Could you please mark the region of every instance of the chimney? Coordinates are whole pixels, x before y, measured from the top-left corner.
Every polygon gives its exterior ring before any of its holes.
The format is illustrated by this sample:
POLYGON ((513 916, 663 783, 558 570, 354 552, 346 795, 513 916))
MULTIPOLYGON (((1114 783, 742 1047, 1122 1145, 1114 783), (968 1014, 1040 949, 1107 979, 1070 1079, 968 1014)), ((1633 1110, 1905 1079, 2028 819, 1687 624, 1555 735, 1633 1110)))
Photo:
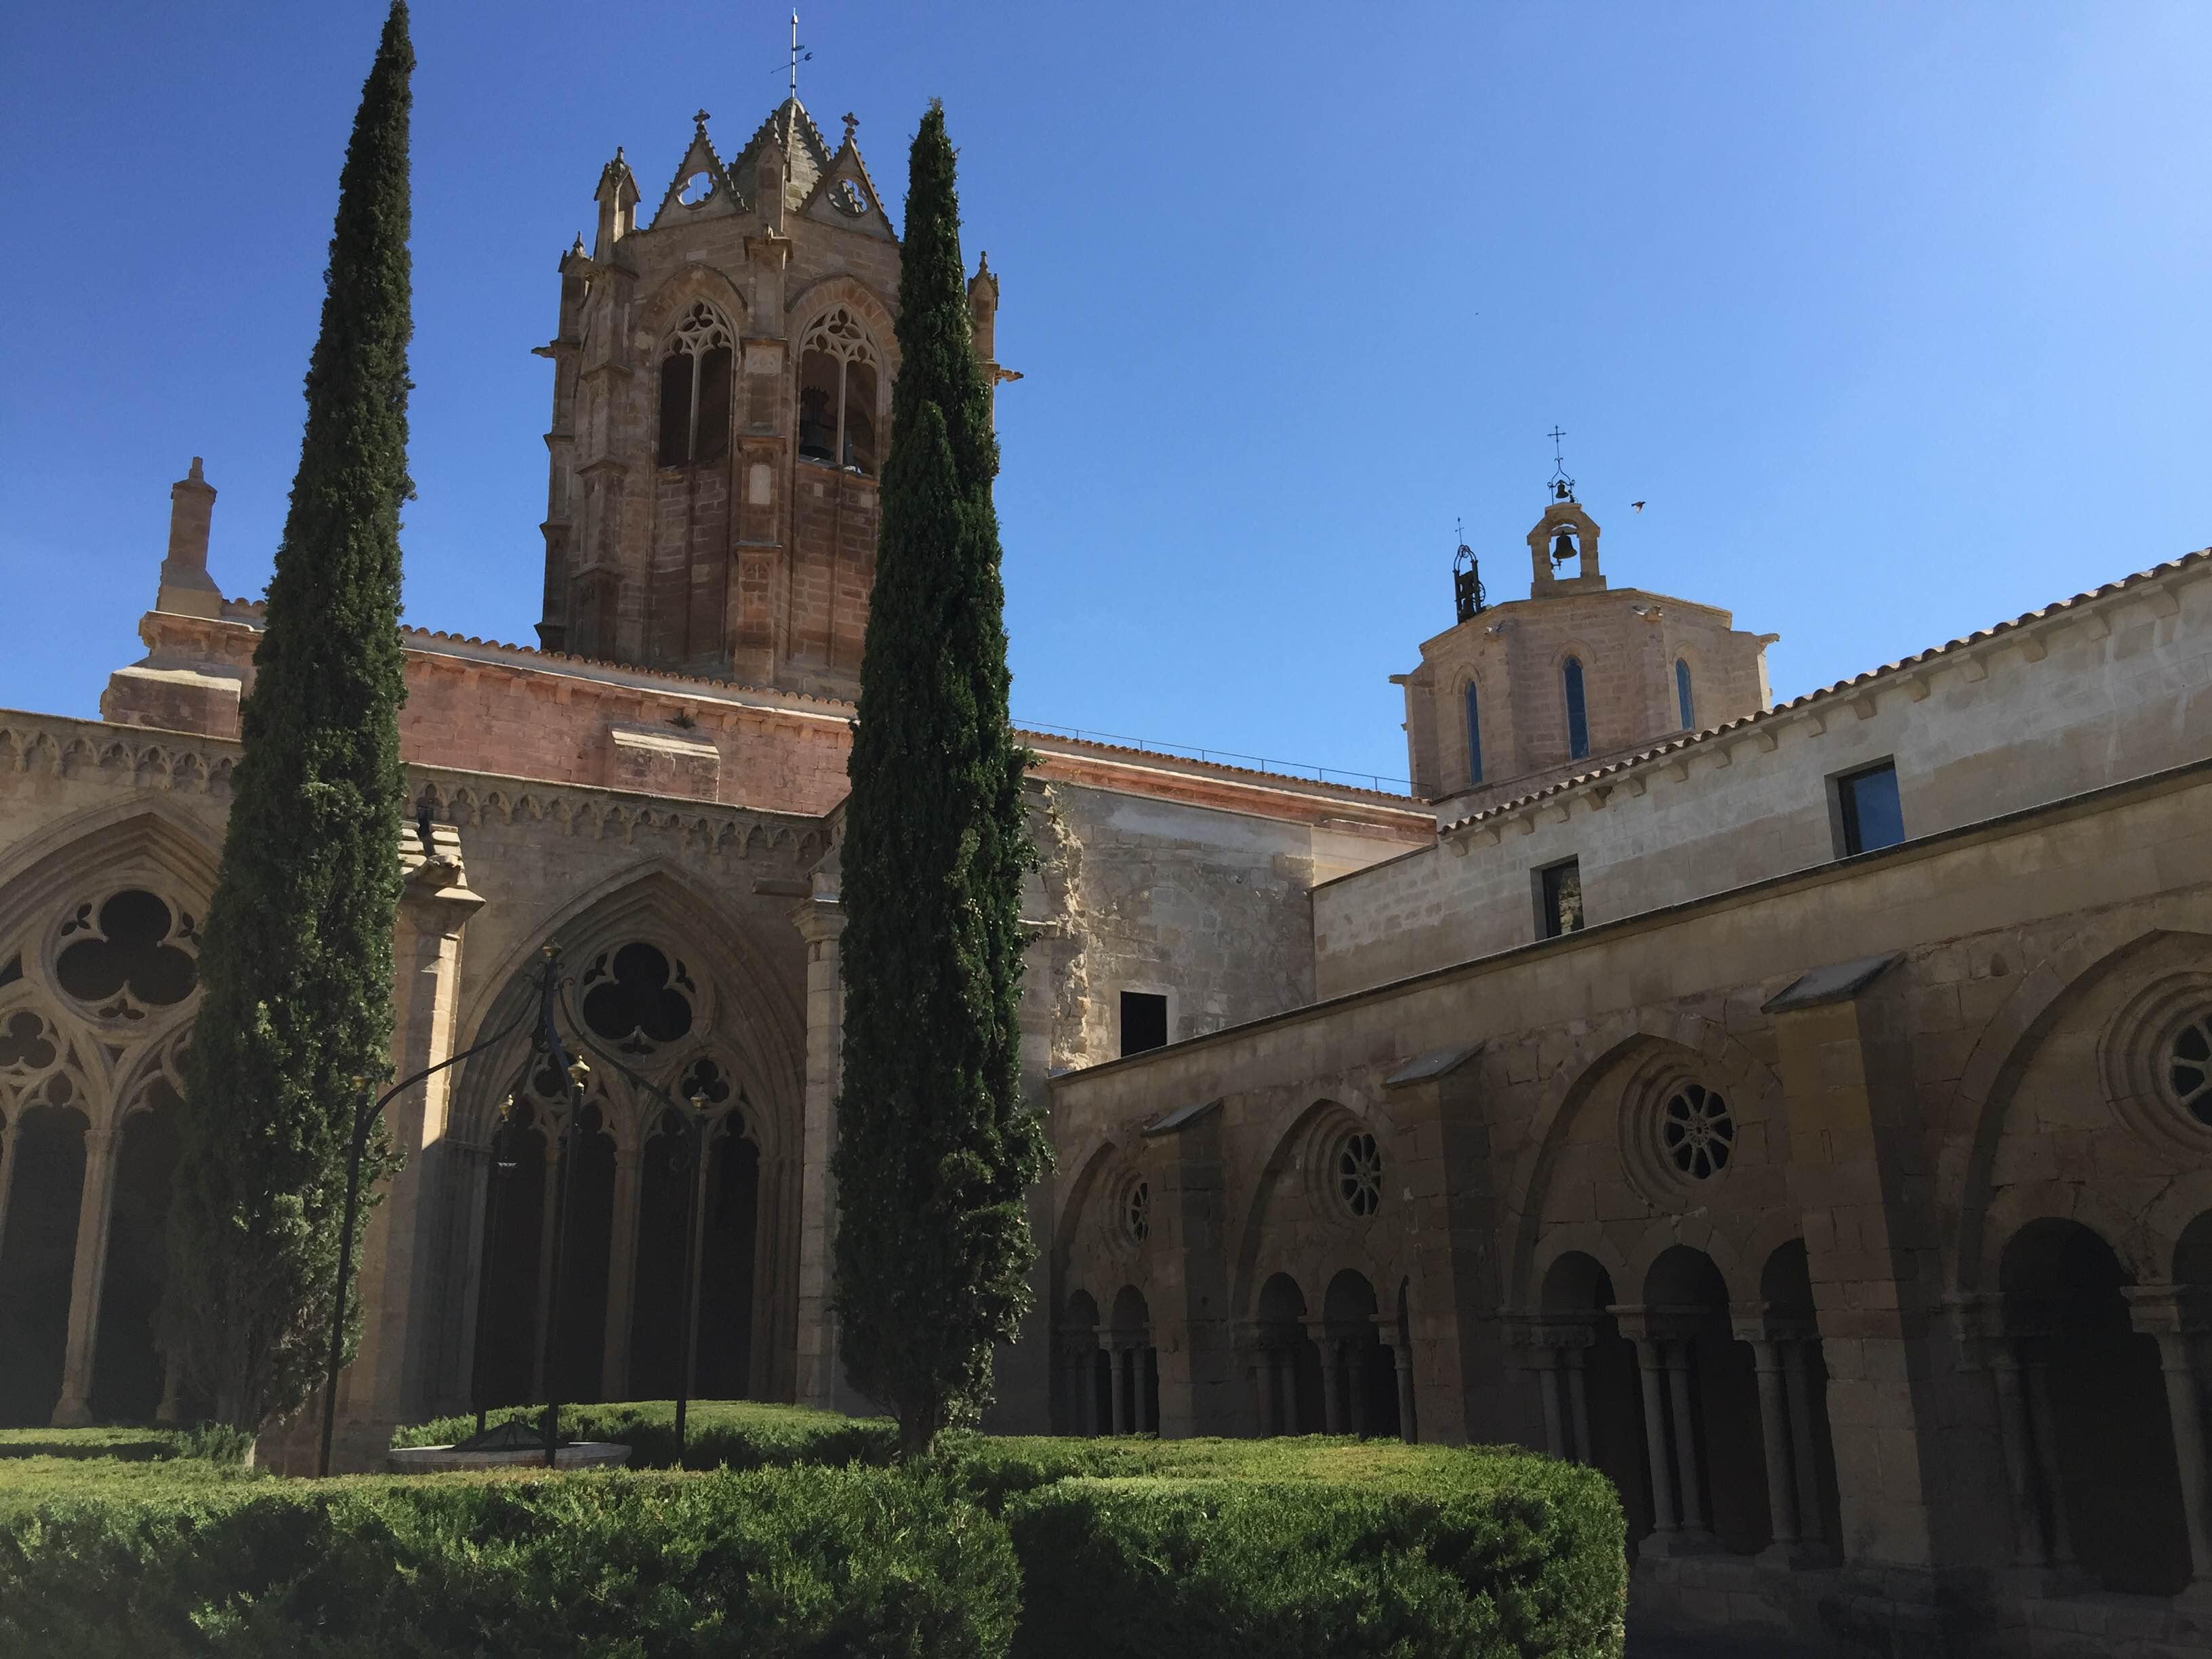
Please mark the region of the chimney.
POLYGON ((171 521, 167 554, 161 566, 155 604, 156 611, 209 617, 220 617, 222 603, 221 591, 207 572, 207 562, 212 513, 216 490, 202 477, 202 458, 194 457, 187 477, 173 485, 171 521))

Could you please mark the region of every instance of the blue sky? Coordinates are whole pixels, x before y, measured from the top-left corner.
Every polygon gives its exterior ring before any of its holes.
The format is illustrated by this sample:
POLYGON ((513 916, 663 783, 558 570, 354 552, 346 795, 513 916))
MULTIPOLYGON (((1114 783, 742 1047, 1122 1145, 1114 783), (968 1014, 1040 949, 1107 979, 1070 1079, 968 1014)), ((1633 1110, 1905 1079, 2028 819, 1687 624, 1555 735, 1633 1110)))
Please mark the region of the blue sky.
MULTIPOLYGON (((805 6, 801 98, 829 129, 849 109, 878 184, 902 200, 905 146, 927 98, 942 95, 960 155, 967 243, 1003 274, 1000 356, 1027 378, 1000 393, 1002 515, 1018 718, 1403 776, 1402 705, 1386 679, 1449 622, 1454 520, 1463 519, 1494 599, 1521 597, 1556 422, 1583 501, 1604 526, 1609 578, 1735 608, 1739 625, 1783 635, 1769 662, 1784 697, 2212 542, 2212 8, 2198 3, 1537 4, 805 6)), ((0 706, 89 716, 110 669, 132 659, 164 544, 168 486, 197 453, 219 489, 211 563, 227 592, 258 593, 283 517, 340 157, 382 5, 203 2, 26 8, 0 69, 0 123, 16 203, 0 404, 0 706)), ((411 623, 529 643, 540 582, 546 424, 557 255, 591 217, 598 167, 622 143, 652 198, 672 172, 700 106, 726 155, 781 96, 787 9, 473 0, 416 7, 413 503, 404 530, 411 623)))

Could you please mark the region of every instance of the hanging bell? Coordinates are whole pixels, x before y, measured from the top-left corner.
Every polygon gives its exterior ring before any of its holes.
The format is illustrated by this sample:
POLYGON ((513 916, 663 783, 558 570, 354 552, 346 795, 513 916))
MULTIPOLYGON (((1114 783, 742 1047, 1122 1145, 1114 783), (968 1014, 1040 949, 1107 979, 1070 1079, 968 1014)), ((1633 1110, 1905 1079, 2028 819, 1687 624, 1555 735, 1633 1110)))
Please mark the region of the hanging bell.
POLYGON ((1571 532, 1563 528, 1557 532, 1551 549, 1550 558, 1556 567, 1575 557, 1577 552, 1571 532))

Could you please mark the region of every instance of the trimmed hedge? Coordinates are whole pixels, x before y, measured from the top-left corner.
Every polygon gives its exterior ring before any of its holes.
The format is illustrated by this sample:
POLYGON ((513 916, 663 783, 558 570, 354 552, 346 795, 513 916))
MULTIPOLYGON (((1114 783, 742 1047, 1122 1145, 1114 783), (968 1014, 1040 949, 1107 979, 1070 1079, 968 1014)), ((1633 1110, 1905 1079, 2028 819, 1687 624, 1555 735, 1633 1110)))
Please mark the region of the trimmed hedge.
MULTIPOLYGON (((1622 1513, 1610 1486, 1593 1471, 1511 1449, 1462 1449, 1323 1437, 1174 1441, 948 1435, 927 1471, 894 1474, 892 1425, 749 1401, 694 1406, 685 1462, 719 1472, 436 1476, 288 1484, 186 1459, 195 1442, 150 1431, 40 1431, 21 1438, 48 1456, 13 1462, 0 1436, 0 1654, 48 1649, 137 1659, 149 1653, 369 1655, 550 1652, 647 1656, 743 1653, 1014 1654, 1023 1659, 1170 1659, 1182 1655, 1492 1659, 1619 1659, 1626 1583, 1622 1513), (63 1507, 9 1519, 10 1480, 41 1463, 96 1476, 91 1494, 152 1503, 63 1507), (52 1454, 97 1443, 101 1462, 63 1464, 52 1454)), ((641 1465, 673 1461, 672 1406, 649 1402, 570 1408, 566 1432, 630 1443, 641 1465)), ((473 1430, 473 1419, 447 1419, 402 1431, 400 1443, 447 1443, 473 1430)))
POLYGON ((1621 1652, 1623 1576, 1603 1569, 1606 1535, 1620 1534, 1595 1505, 1504 1490, 1435 1499, 1319 1483, 1072 1480, 1013 1498, 1006 1510, 1024 1575, 1025 1610, 1012 1650, 1018 1659, 1154 1659, 1161 1654, 1207 1655, 1212 1659, 1321 1659, 1325 1656, 1480 1656, 1486 1659, 1539 1655, 1598 1659, 1621 1652))
POLYGON ((446 1476, 260 1485, 228 1495, 140 1504, 59 1504, 0 1523, 0 1652, 144 1659, 146 1655, 318 1656, 324 1659, 505 1654, 605 1656, 896 1656, 916 1659, 980 1659, 1005 1653, 1015 1616, 1018 1575, 1004 1524, 963 1502, 944 1480, 885 1472, 816 1468, 704 1475, 446 1476))
MULTIPOLYGON (((1225 1654, 1293 1659, 1335 1654, 1607 1659, 1620 1653, 1626 1583, 1624 1521, 1615 1493, 1595 1471, 1512 1449, 1461 1449, 1315 1437, 1262 1440, 1043 1437, 947 1434, 937 1462, 972 1502, 1009 1522, 1021 1565, 1024 1607, 1012 1653, 1068 1659, 1225 1654)), ((897 1449, 892 1424, 746 1401, 692 1407, 684 1463, 751 1468, 830 1462, 890 1463, 897 1449)), ((647 1402, 570 1408, 565 1431, 629 1443, 640 1463, 669 1464, 674 1458, 672 1404, 647 1402)), ((441 1443, 471 1431, 473 1419, 449 1419, 402 1432, 401 1443, 441 1443)))

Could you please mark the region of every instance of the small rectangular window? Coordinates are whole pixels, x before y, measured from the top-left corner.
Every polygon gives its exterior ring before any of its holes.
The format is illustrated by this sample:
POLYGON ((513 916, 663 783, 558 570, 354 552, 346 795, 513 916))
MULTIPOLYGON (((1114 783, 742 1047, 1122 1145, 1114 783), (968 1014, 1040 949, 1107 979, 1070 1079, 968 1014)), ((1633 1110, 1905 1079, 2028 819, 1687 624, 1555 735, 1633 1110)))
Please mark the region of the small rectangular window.
POLYGON ((1471 786, 1481 783, 1483 776, 1478 688, 1473 681, 1465 689, 1465 714, 1468 761, 1468 780, 1471 786))
POLYGON ((1838 776, 1834 781, 1840 856, 1848 857, 1899 843, 1905 839, 1894 762, 1885 761, 1876 765, 1838 776))
POLYGON ((1121 1054, 1128 1055, 1164 1047, 1168 1042, 1168 999, 1164 994, 1132 991, 1121 992, 1121 1054))
POLYGON ((1569 860, 1536 871, 1540 937, 1550 939, 1582 930, 1585 924, 1577 860, 1569 860))

